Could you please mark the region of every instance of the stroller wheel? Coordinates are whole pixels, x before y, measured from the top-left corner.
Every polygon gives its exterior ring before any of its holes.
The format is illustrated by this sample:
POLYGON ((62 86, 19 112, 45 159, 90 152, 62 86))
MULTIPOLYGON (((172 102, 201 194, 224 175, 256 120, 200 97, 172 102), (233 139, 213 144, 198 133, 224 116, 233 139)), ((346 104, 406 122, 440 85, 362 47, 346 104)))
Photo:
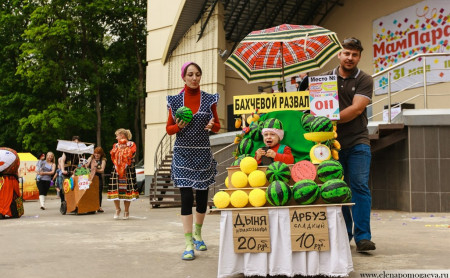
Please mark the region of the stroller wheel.
POLYGON ((62 201, 61 204, 60 209, 60 213, 63 215, 65 215, 67 211, 67 206, 66 201, 62 201))

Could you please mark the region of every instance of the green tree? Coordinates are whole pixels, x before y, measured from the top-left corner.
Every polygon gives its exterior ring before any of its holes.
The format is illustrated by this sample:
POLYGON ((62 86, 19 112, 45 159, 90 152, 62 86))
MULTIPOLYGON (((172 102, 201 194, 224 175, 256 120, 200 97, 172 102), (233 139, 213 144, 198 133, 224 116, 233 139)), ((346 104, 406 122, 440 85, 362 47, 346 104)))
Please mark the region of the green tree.
POLYGON ((31 1, 16 1, 6 0, 0 2, 0 124, 2 131, 0 134, 0 146, 6 146, 18 150, 22 149, 21 141, 17 139, 20 119, 28 114, 28 109, 29 105, 34 103, 35 99, 30 96, 30 90, 27 86, 26 80, 15 74, 19 62, 20 50, 20 46, 24 41, 22 35, 29 22, 30 15, 36 7, 31 1))
MULTIPOLYGON (((133 123, 134 137, 138 150, 144 153, 145 133, 145 60, 144 54, 146 47, 146 9, 147 1, 143 0, 118 0, 114 2, 114 9, 111 10, 110 16, 107 20, 110 33, 113 37, 117 38, 110 48, 110 57, 113 57, 116 62, 120 60, 122 80, 120 84, 128 84, 127 89, 129 90, 128 99, 131 103, 129 105, 133 107, 134 113, 130 115, 130 119, 134 119, 133 123)), ((136 158, 139 159, 139 151, 136 158)))
POLYGON ((20 62, 16 72, 27 81, 28 86, 31 90, 30 97, 34 99, 33 103, 28 107, 28 116, 21 118, 17 136, 22 142, 24 149, 39 150, 45 146, 53 150, 57 139, 66 139, 71 137, 74 130, 84 131, 93 129, 94 124, 91 120, 93 113, 89 100, 91 95, 89 80, 85 78, 86 63, 83 59, 83 55, 80 45, 80 34, 85 30, 80 30, 77 20, 81 17, 76 15, 76 3, 63 1, 51 1, 36 8, 30 16, 30 21, 22 36, 26 40, 21 46, 20 62))
MULTIPOLYGON (((16 63, 7 69, 16 82, 22 81, 21 97, 15 101, 22 103, 23 113, 19 115, 4 110, 16 122, 14 135, 18 140, 19 149, 35 151, 55 149, 56 139, 70 139, 72 135, 80 135, 84 142, 95 142, 107 151, 115 140, 114 131, 121 127, 131 129, 138 144, 143 132, 145 84, 143 53, 145 49, 145 27, 146 1, 118 0, 79 0, 73 1, 53 0, 51 1, 40 1, 39 6, 33 6, 24 18, 28 19, 15 34, 18 39, 15 46, 16 63)), ((29 1, 6 1, 23 4, 29 1)), ((0 134, 0 142, 7 137, 0 134)), ((2 104, 11 108, 8 104, 2 104)))

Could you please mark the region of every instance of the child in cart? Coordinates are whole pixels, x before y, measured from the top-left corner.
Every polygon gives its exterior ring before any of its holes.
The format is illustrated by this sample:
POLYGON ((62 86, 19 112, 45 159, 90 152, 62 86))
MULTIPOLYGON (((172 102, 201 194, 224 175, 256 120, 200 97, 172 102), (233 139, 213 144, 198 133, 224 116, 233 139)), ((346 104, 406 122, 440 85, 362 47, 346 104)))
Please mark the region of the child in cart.
POLYGON ((286 145, 280 144, 284 137, 284 132, 282 124, 278 119, 273 118, 268 121, 266 121, 262 130, 264 145, 265 143, 265 147, 258 149, 255 153, 255 158, 259 165, 268 165, 275 161, 279 161, 288 164, 294 164, 294 158, 290 147, 286 145))

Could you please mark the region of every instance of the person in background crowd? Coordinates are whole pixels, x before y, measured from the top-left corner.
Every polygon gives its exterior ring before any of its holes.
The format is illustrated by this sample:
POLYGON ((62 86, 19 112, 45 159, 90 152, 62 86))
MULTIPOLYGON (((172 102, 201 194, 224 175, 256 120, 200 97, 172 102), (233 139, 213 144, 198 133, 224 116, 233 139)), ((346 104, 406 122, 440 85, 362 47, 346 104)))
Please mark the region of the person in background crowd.
POLYGON ((51 181, 56 169, 55 160, 54 154, 52 152, 48 152, 46 156, 46 159, 44 163, 41 163, 38 174, 39 174, 40 178, 40 179, 37 184, 38 190, 39 190, 39 194, 40 206, 41 210, 45 210, 45 199, 49 189, 51 181))
POLYGON ((87 161, 86 166, 86 167, 90 169, 91 173, 89 180, 92 181, 95 176, 97 176, 99 180, 99 208, 97 212, 101 213, 105 211, 101 208, 102 203, 103 183, 103 176, 106 165, 106 160, 107 160, 104 152, 102 148, 97 146, 94 150, 93 156, 92 154, 87 161))
POLYGON ((62 157, 59 157, 57 161, 57 167, 54 175, 52 181, 54 181, 55 187, 58 196, 58 198, 61 193, 61 191, 63 183, 63 176, 62 171, 60 168, 62 157))
POLYGON ((339 66, 323 75, 337 75, 338 79, 338 89, 340 113, 340 119, 337 125, 338 140, 341 144, 341 150, 339 153, 339 161, 342 165, 344 169, 344 179, 350 187, 352 191, 352 201, 356 204, 350 207, 346 206, 342 208, 348 232, 349 240, 355 239, 358 252, 364 252, 376 249, 375 245, 371 240, 370 217, 371 207, 371 193, 368 185, 371 159, 371 152, 370 143, 367 126, 368 122, 366 106, 371 102, 373 90, 373 80, 371 76, 357 68, 363 49, 361 42, 357 39, 352 37, 344 40, 342 44, 343 50, 338 54, 339 66))
MULTIPOLYGON (((18 198, 21 194, 19 187, 18 168, 19 170, 20 161, 19 157, 16 151, 12 149, 4 147, 0 147, 0 219, 14 218, 18 218, 22 216, 24 212, 22 201, 19 205, 17 202, 18 198)), ((8 248, 4 248, 4 239, 3 238, 2 247, 4 251, 8 248)))
POLYGON ((200 66, 193 62, 186 62, 181 69, 181 76, 185 84, 184 89, 177 95, 167 97, 169 115, 165 131, 170 135, 177 134, 173 150, 172 177, 175 186, 180 189, 181 197, 181 215, 185 239, 185 249, 182 255, 182 260, 195 260, 194 248, 199 251, 206 251, 207 247, 202 238, 201 232, 207 208, 208 194, 209 187, 215 183, 216 167, 217 163, 212 156, 209 137, 209 131, 218 132, 220 128, 220 124, 217 111, 218 94, 209 94, 200 90, 200 84, 202 73, 200 66), (188 123, 175 117, 175 113, 182 105, 192 109, 193 119, 188 123), (195 189, 196 210, 195 229, 193 234, 193 218, 192 209, 194 202, 193 189, 195 189))
POLYGON ((37 158, 39 159, 36 165, 36 170, 35 168, 36 176, 36 182, 39 182, 40 178, 40 175, 38 174, 40 170, 41 166, 45 161, 46 154, 44 153, 40 153, 39 157, 37 158))
POLYGON ((114 219, 119 219, 121 211, 120 200, 124 200, 124 214, 122 219, 126 220, 129 219, 129 209, 131 202, 139 198, 139 192, 137 192, 137 188, 135 166, 135 160, 136 144, 131 141, 132 137, 130 130, 121 128, 115 132, 117 143, 114 144, 112 150, 110 151, 111 157, 114 167, 112 172, 108 191, 107 195, 108 199, 114 201, 116 211, 114 215, 114 219))
POLYGON ((298 91, 304 91, 308 90, 309 86, 309 82, 308 73, 301 73, 299 76, 301 80, 296 84, 297 90, 298 91))
MULTIPOLYGON (((69 178, 73 175, 75 170, 78 166, 79 162, 79 156, 78 154, 64 153, 64 151, 60 159, 58 159, 59 164, 59 168, 62 170, 62 174, 63 176, 62 180, 69 178)), ((60 209, 61 214, 65 215, 67 210, 67 205, 65 200, 64 191, 65 190, 61 190, 60 193, 61 204, 60 209)), ((73 136, 71 140, 77 143, 80 142, 80 137, 78 136, 73 136)))

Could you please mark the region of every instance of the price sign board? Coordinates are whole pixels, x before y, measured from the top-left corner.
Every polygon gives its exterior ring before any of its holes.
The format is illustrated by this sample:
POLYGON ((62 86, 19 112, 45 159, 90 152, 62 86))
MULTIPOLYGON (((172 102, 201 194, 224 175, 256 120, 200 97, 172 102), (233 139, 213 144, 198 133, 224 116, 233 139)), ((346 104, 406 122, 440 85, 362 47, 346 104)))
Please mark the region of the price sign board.
POLYGON ((264 252, 269 253, 271 252, 268 210, 237 210, 232 212, 233 228, 233 241, 235 253, 259 253, 264 252))
POLYGON ((78 184, 79 190, 85 190, 89 189, 90 182, 89 181, 89 176, 87 175, 82 175, 78 176, 78 184))
POLYGON ((337 75, 328 75, 326 76, 315 76, 309 77, 310 108, 311 114, 315 116, 325 116, 332 120, 339 120, 339 103, 337 81, 337 75))
POLYGON ((327 251, 330 249, 329 238, 328 224, 326 207, 295 207, 289 209, 290 219, 291 241, 291 245, 292 251, 327 251))

